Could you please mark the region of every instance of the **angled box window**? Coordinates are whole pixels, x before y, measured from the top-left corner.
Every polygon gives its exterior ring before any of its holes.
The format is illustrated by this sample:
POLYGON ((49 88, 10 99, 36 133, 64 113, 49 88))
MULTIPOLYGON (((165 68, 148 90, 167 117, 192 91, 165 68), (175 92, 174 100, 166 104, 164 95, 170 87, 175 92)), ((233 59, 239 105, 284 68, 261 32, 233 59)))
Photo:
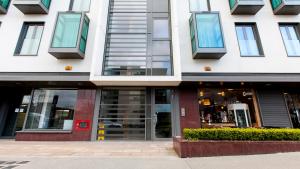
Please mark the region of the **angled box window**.
POLYGON ((241 56, 250 56, 248 57, 255 56, 263 56, 263 52, 257 29, 255 24, 236 24, 236 31, 239 45, 241 56))
POLYGON ((15 0, 14 2, 14 6, 18 8, 22 13, 27 14, 48 14, 50 8, 51 2, 51 0, 15 0))
POLYGON ((299 28, 299 24, 280 24, 280 29, 285 46, 288 56, 300 56, 300 47, 299 28))
POLYGON ((300 0, 271 0, 271 4, 273 9, 274 14, 277 15, 298 15, 300 12, 300 0))
POLYGON ((232 15, 233 14, 242 14, 253 15, 257 13, 264 5, 264 1, 262 0, 229 0, 230 7, 232 15))
POLYGON ((25 123, 25 130, 72 130, 73 126, 73 119, 75 110, 75 106, 77 98, 77 90, 52 90, 40 89, 38 90, 34 90, 32 98, 28 112, 27 119, 25 123))
POLYGON ((85 13, 63 12, 65 13, 59 13, 58 15, 56 24, 51 44, 49 51, 49 53, 59 59, 83 59, 85 54, 87 40, 88 36, 89 26, 89 20, 85 13))
POLYGON ((196 12, 209 11, 209 0, 189 0, 190 10, 190 12, 196 12))
POLYGON ((44 23, 24 23, 17 45, 15 52, 15 55, 37 55, 41 40, 44 27, 44 23))
POLYGON ((10 3, 12 1, 10 0, 0 0, 0 14, 6 14, 10 3))
POLYGON ((72 11, 81 12, 88 12, 90 9, 90 4, 91 0, 71 0, 71 9, 72 11))
POLYGON ((218 59, 223 56, 226 52, 225 44, 224 43, 223 34, 220 22, 220 18, 219 13, 214 13, 210 12, 210 13, 205 12, 203 13, 193 13, 190 19, 190 31, 193 56, 196 59, 218 59))

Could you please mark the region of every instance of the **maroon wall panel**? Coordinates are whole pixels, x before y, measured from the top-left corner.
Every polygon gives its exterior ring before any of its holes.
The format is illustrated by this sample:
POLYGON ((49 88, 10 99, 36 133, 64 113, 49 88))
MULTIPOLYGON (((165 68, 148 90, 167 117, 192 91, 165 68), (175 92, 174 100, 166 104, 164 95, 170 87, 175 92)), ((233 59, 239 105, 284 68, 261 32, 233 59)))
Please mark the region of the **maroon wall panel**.
POLYGON ((217 141, 204 140, 200 141, 191 141, 183 140, 179 138, 174 138, 173 142, 175 151, 179 156, 183 158, 190 157, 198 157, 221 156, 245 155, 264 154, 277 153, 290 152, 300 152, 300 141, 223 141, 225 140, 217 141))
POLYGON ((95 104, 96 90, 78 90, 78 95, 75 110, 74 118, 73 131, 69 133, 51 133, 43 132, 45 133, 25 132, 18 132, 16 136, 16 140, 19 141, 87 141, 91 140, 92 124, 93 120, 94 110, 95 104), (76 124, 75 124, 77 120, 82 120, 91 122, 90 123, 89 128, 85 130, 77 130, 76 128, 76 124))
POLYGON ((183 130, 185 128, 199 128, 201 124, 200 123, 200 117, 198 101, 198 91, 196 87, 181 87, 179 91, 179 101, 180 109, 183 108, 184 108, 186 113, 184 117, 181 116, 180 118, 180 122, 181 130, 183 130))

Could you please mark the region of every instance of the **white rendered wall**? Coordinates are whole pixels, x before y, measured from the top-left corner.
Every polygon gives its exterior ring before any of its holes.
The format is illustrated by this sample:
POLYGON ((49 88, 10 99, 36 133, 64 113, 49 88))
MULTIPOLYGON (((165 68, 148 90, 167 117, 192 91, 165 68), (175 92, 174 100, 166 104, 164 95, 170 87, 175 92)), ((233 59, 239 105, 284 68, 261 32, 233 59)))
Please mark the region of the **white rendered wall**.
POLYGON ((90 11, 88 15, 90 19, 90 26, 87 45, 86 52, 86 57, 82 60, 78 59, 68 60, 58 60, 53 56, 48 53, 48 51, 51 41, 53 29, 56 21, 56 16, 59 11, 67 11, 69 7, 70 0, 52 0, 49 13, 48 15, 25 15, 20 11, 13 5, 14 1, 12 0, 10 6, 6 15, 0 15, 0 20, 1 24, 0 29, 0 72, 65 72, 65 66, 69 65, 73 67, 73 70, 67 72, 90 72, 93 49, 93 45, 95 38, 95 32, 98 13, 99 11, 97 7, 102 2, 99 0, 91 0, 91 4, 90 11), (23 22, 45 22, 44 32, 43 33, 41 42, 37 56, 14 56, 14 53, 19 36, 22 28, 23 22))
POLYGON ((245 16, 241 15, 231 15, 228 0, 210 0, 212 11, 220 11, 222 24, 225 38, 225 42, 227 50, 227 54, 223 56, 220 60, 214 59, 216 60, 197 60, 192 58, 192 53, 189 28, 189 19, 190 15, 189 10, 189 0, 177 0, 177 6, 176 6, 178 13, 179 30, 181 63, 182 72, 205 72, 203 67, 208 66, 212 68, 212 73, 288 73, 300 73, 300 57, 288 57, 285 48, 280 32, 278 23, 283 22, 300 22, 300 16, 294 15, 286 16, 274 15, 269 0, 264 0, 265 6, 255 15, 249 15, 245 16), (241 57, 235 30, 235 22, 256 22, 262 44, 265 57, 241 57))

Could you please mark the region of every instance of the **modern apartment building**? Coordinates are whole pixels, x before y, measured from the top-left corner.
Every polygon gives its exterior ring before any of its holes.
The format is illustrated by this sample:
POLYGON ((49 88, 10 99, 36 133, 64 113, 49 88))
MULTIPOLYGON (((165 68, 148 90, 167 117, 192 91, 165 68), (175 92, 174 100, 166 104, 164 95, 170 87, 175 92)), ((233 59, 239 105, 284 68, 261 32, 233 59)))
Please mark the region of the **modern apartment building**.
POLYGON ((167 140, 180 135, 183 128, 216 127, 269 127, 300 128, 300 93, 298 86, 300 79, 300 43, 299 24, 300 0, 100 0, 0 0, 0 138, 16 138, 16 140, 41 141, 63 140, 79 141, 130 140, 167 140))

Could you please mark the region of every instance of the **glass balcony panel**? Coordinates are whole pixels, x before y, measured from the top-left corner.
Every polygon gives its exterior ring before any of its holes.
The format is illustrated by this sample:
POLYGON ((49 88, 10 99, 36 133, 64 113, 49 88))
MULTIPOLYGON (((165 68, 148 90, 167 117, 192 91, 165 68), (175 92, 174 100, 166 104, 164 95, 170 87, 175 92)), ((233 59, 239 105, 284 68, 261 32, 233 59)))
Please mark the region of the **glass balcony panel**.
POLYGON ((199 43, 198 44, 199 46, 197 47, 202 48, 222 48, 224 47, 222 34, 220 25, 219 18, 218 14, 198 14, 196 15, 197 25, 197 31, 199 43))
POLYGON ((52 43, 52 47, 57 48, 75 48, 77 44, 77 40, 78 38, 80 25, 81 15, 80 13, 76 14, 63 13, 65 14, 60 14, 58 18, 56 27, 53 40, 52 43))

